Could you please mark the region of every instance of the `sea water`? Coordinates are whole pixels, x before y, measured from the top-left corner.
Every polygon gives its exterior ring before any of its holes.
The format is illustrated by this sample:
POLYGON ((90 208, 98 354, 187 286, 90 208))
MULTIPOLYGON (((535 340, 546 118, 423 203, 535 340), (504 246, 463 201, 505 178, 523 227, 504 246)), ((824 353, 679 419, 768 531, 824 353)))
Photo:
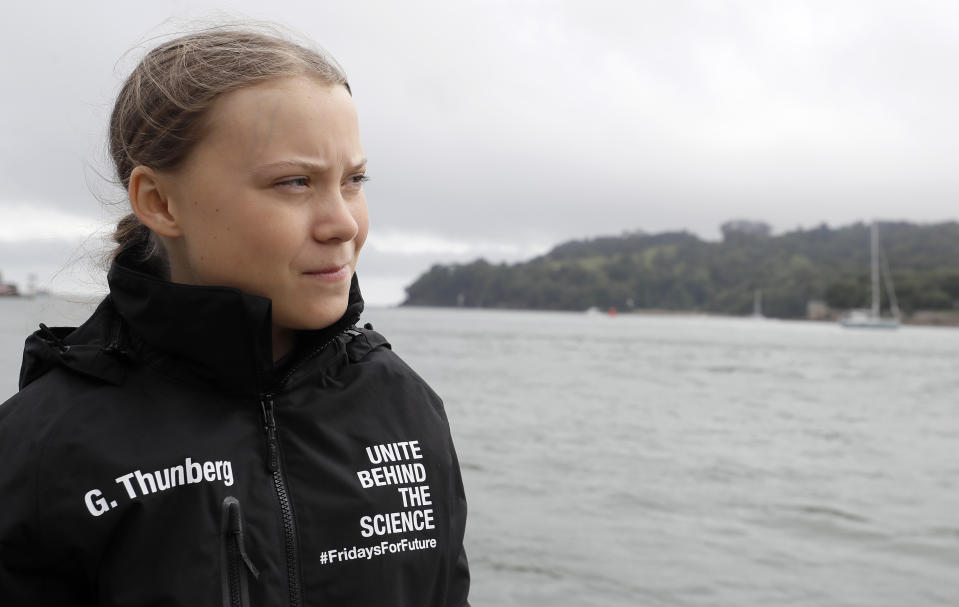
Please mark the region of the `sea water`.
MULTIPOLYGON (((470 510, 466 543, 473 577, 473 605, 564 606, 698 605, 943 606, 959 603, 959 330, 905 327, 897 331, 844 330, 832 324, 682 316, 619 315, 427 309, 369 309, 364 316, 444 398, 465 480, 470 510)), ((52 325, 81 321, 91 306, 50 300, 0 302, 0 398, 14 391, 23 337, 37 319, 52 325)))

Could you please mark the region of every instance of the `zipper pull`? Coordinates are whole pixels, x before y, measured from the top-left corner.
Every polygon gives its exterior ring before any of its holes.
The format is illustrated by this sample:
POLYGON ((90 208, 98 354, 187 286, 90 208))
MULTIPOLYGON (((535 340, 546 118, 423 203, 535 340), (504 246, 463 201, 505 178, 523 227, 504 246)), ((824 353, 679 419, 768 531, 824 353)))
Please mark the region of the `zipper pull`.
POLYGON ((278 469, 278 452, 276 426, 274 411, 274 402, 271 394, 264 394, 261 398, 260 403, 264 421, 264 428, 267 440, 268 460, 268 467, 271 472, 276 472, 278 469))
POLYGON ((255 565, 253 564, 246 551, 239 502, 231 496, 226 498, 224 503, 228 508, 228 531, 235 541, 239 555, 249 571, 255 579, 259 579, 259 572, 255 565))

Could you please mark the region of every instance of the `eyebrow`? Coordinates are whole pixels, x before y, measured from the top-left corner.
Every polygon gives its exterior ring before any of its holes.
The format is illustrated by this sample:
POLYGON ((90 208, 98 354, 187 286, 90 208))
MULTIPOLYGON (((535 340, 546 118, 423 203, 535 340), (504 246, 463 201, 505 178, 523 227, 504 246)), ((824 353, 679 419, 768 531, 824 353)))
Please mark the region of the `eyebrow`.
MULTIPOLYGON (((306 172, 323 172, 329 170, 330 164, 321 164, 309 161, 290 159, 292 160, 284 160, 260 165, 254 168, 254 172, 261 172, 277 168, 294 168, 301 169, 306 172)), ((364 157, 348 168, 348 171, 353 171, 361 169, 365 167, 368 159, 364 157)))

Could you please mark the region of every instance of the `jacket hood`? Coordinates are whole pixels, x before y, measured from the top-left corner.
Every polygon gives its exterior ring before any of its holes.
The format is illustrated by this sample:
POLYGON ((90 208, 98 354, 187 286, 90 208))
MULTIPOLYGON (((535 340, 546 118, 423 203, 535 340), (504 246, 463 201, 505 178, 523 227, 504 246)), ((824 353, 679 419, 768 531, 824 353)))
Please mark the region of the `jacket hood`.
MULTIPOLYGON (((170 282, 153 274, 148 266, 136 263, 133 253, 119 256, 112 264, 107 277, 110 293, 86 322, 78 328, 66 327, 49 328, 44 325, 26 340, 20 379, 21 389, 56 366, 62 366, 82 374, 115 384, 123 382, 130 359, 137 357, 153 358, 237 392, 259 392, 268 388, 273 375, 271 300, 228 287, 188 285, 170 282)), ((294 360, 311 354, 358 321, 364 305, 355 273, 351 285, 347 310, 338 321, 323 329, 298 332, 294 360)))
POLYGON ((57 366, 63 366, 81 374, 115 384, 121 384, 126 374, 128 361, 120 341, 122 337, 119 319, 111 313, 108 296, 98 307, 89 320, 80 327, 51 327, 41 324, 40 329, 26 339, 18 387, 22 389, 57 366))

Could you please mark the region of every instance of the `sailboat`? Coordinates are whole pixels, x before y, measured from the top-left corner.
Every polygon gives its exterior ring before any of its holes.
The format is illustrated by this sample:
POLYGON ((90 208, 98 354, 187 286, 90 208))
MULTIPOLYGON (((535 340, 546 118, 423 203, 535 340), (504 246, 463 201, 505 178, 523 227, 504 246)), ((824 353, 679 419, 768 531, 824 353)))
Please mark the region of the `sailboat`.
POLYGON ((898 328, 900 324, 900 314, 888 266, 884 256, 882 258, 881 270, 885 281, 892 317, 882 317, 880 311, 881 298, 880 283, 880 251, 878 222, 874 221, 871 226, 871 308, 867 310, 853 310, 844 315, 840 320, 842 327, 853 328, 870 328, 893 329, 898 328))
POLYGON ((754 292, 753 308, 753 312, 751 318, 758 320, 765 320, 765 317, 762 312, 762 291, 759 289, 755 289, 754 292))

